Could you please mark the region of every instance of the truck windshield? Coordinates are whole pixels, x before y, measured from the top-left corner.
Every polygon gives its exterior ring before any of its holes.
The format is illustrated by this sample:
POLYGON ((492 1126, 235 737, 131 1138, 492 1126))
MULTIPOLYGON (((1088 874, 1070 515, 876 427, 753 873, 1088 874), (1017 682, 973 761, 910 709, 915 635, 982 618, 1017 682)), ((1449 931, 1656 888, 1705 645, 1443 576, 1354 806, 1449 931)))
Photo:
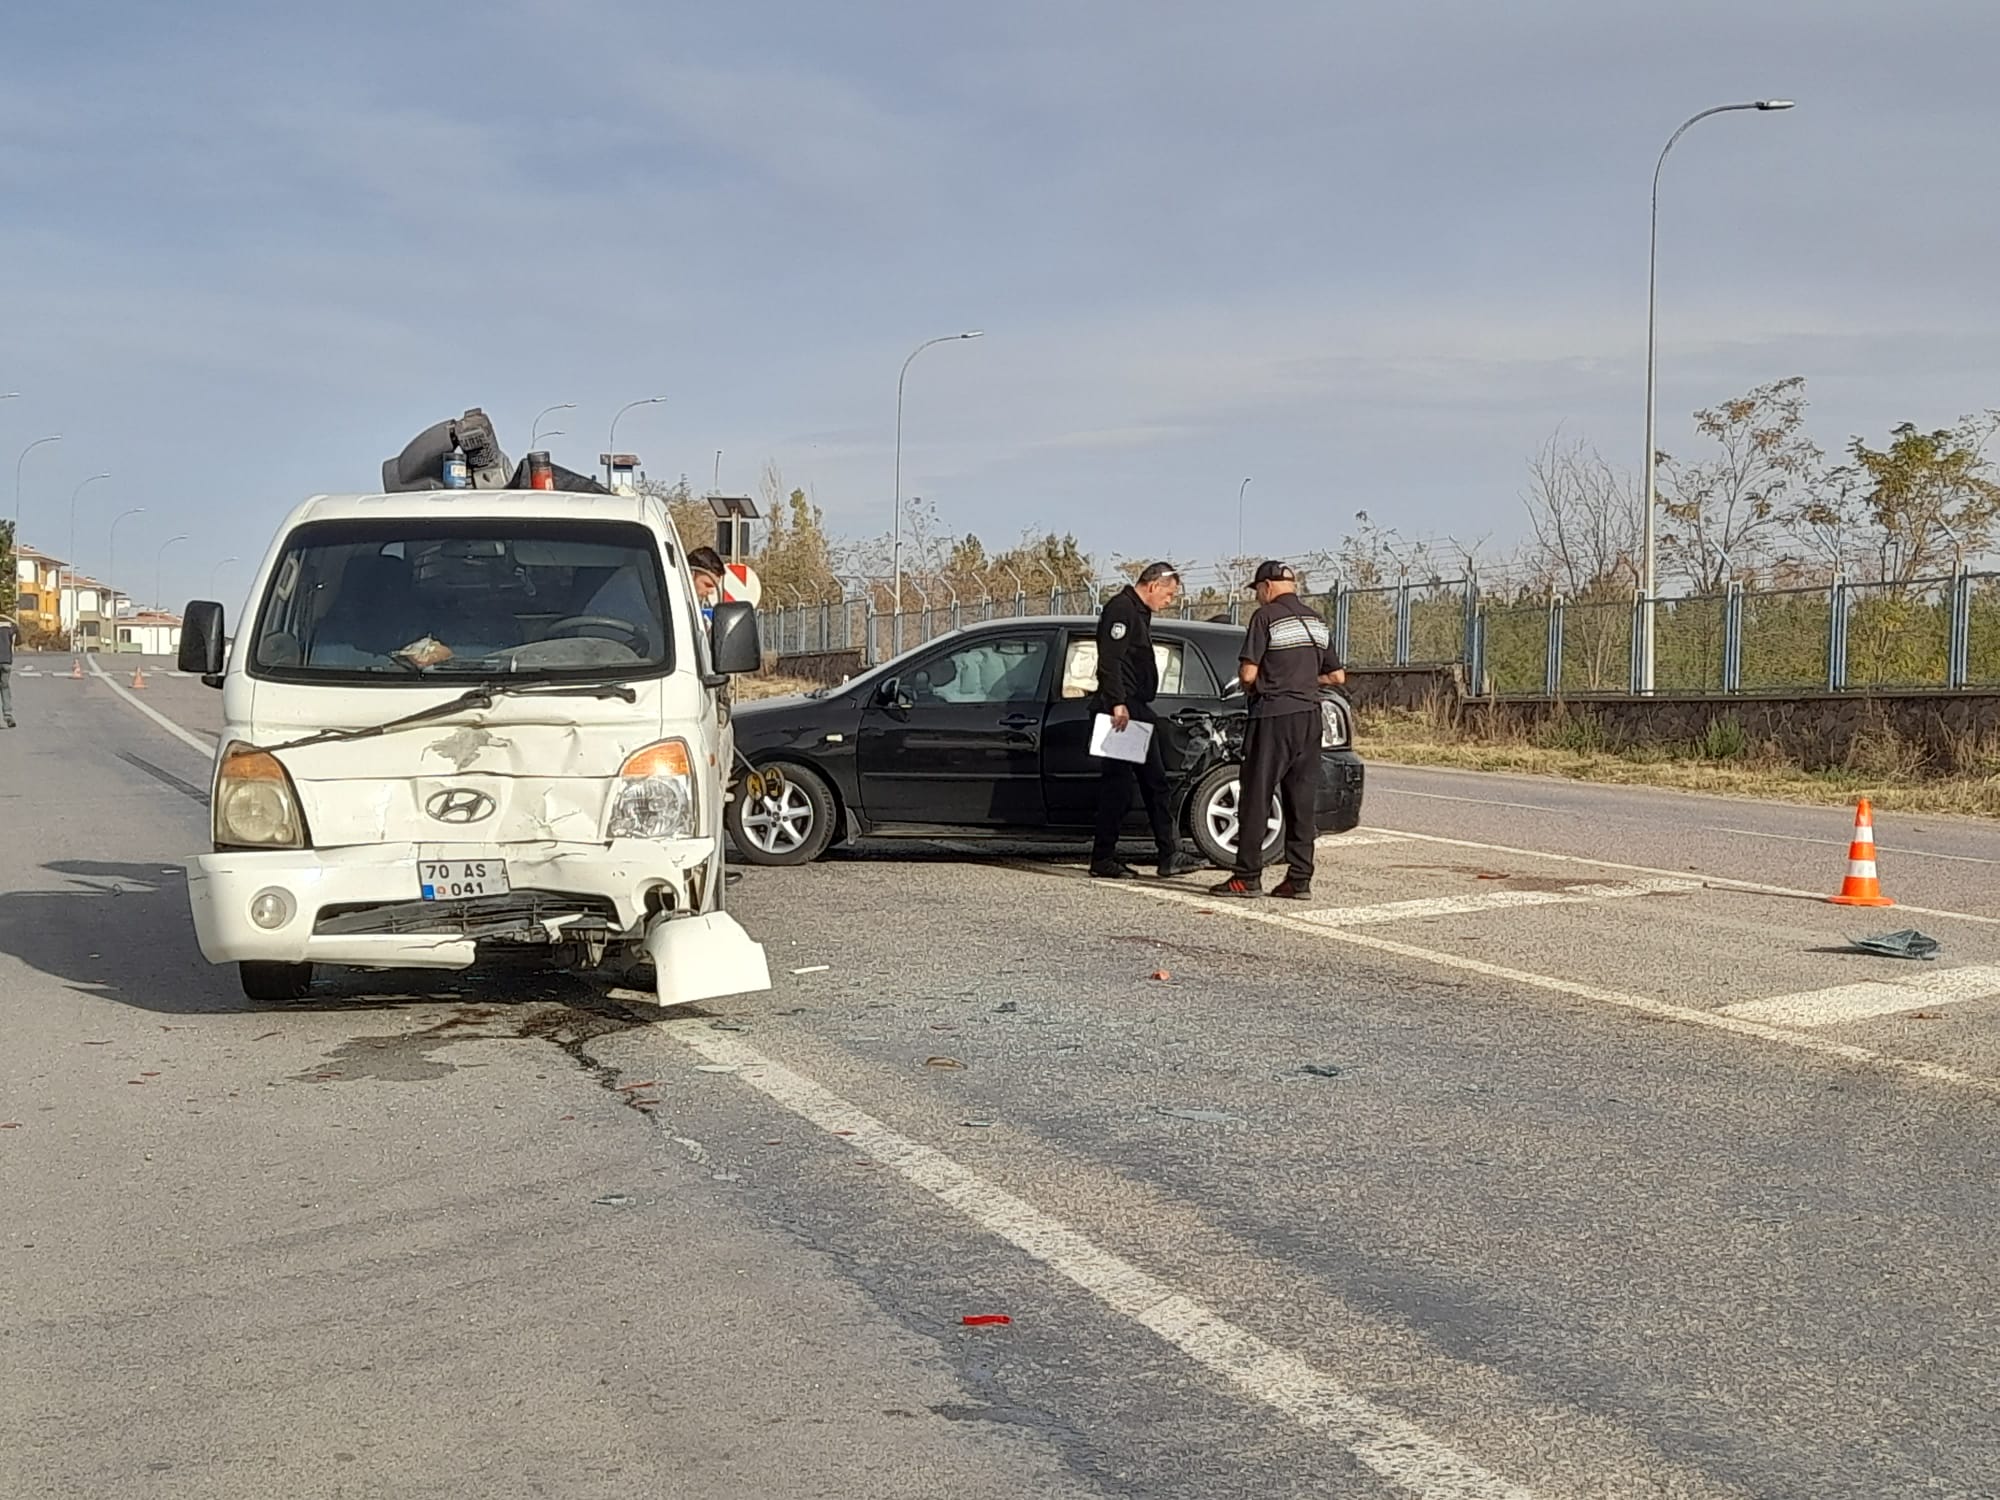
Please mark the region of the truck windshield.
POLYGON ((477 518, 424 520, 310 522, 293 532, 262 601, 253 632, 252 675, 294 681, 524 677, 544 681, 586 681, 663 674, 673 668, 673 639, 664 603, 666 588, 659 546, 645 526, 624 522, 477 518))

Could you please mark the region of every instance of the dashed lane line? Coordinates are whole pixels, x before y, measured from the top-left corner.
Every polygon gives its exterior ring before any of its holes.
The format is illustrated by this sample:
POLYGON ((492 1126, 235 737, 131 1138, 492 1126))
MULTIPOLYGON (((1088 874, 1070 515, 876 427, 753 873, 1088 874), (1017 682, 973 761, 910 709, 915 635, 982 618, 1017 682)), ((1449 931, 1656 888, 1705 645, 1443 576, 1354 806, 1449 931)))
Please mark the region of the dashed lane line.
MULTIPOLYGON (((1639 874, 1699 880, 1706 887, 1824 902, 1827 893, 1802 890, 1746 880, 1648 866, 1403 830, 1383 829, 1402 838, 1440 845, 1639 874)), ((2000 917, 1901 904, 1896 909, 1906 913, 2000 927, 2000 917)))
POLYGON ((1290 1350, 1274 1345, 1087 1238, 1064 1222, 981 1177, 955 1160, 900 1134, 834 1092, 732 1038, 713 1032, 705 1019, 660 1022, 660 1030, 715 1065, 733 1068, 737 1078, 809 1123, 884 1165, 982 1229, 1020 1249, 1248 1395, 1332 1441, 1381 1478, 1422 1500, 1537 1500, 1534 1493, 1488 1470, 1392 1410, 1366 1398, 1290 1350))
POLYGON ((1323 927, 1348 927, 1528 907, 1587 903, 1659 894, 1682 894, 1703 888, 1698 880, 1660 878, 1643 881, 1577 885, 1555 890, 1495 890, 1472 895, 1402 900, 1363 906, 1304 910, 1298 913, 1301 919, 1323 927))
POLYGON ((1256 903, 1191 893, 1152 882, 1104 882, 1110 889, 1250 921, 1484 977, 1804 1051, 1840 1061, 1876 1067, 1908 1077, 2000 1097, 2000 1078, 1982 1077, 1936 1063, 1900 1057, 1719 1010, 1708 1011, 1550 975, 1545 975, 1365 933, 1313 923, 1306 915, 1267 911, 1256 903))
POLYGON ((2000 997, 2000 965, 1971 965, 1922 971, 1898 981, 1870 981, 1748 1001, 1722 1008, 1723 1014, 1790 1027, 1822 1027, 1952 1003, 2000 997))

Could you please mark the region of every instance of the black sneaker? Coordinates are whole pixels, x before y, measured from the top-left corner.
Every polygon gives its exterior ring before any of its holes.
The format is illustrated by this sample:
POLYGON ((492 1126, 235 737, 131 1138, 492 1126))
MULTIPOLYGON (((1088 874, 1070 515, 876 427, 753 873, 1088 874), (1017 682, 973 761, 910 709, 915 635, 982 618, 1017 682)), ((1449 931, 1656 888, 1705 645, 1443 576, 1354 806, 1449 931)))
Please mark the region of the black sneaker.
POLYGON ((1185 854, 1177 852, 1161 860, 1157 868, 1157 874, 1161 879, 1170 878, 1191 873, 1203 867, 1203 862, 1185 854))
POLYGON ((1288 877, 1275 886, 1269 894, 1275 897, 1298 900, 1309 900, 1311 895, 1310 882, 1298 882, 1288 877))
POLYGON ((1217 896, 1244 898, 1255 898, 1264 895, 1261 887, 1257 882, 1237 876, 1232 877, 1210 888, 1210 894, 1217 896))
POLYGON ((1096 879, 1138 879, 1138 872, 1130 865, 1120 862, 1099 864, 1093 863, 1089 868, 1089 877, 1096 879))

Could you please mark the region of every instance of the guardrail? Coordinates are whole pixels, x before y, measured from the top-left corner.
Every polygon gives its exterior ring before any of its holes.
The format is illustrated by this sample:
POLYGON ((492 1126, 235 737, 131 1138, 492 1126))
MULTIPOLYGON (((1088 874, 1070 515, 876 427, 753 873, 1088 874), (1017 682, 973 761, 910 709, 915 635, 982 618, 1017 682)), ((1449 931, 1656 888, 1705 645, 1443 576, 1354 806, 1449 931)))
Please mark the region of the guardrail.
MULTIPOLYGON (((1754 589, 1732 582, 1722 593, 1658 598, 1655 609, 1655 688, 1661 694, 1697 694, 1894 689, 1945 691, 2000 687, 2000 572, 1959 572, 1900 584, 1836 581, 1820 588, 1754 589)), ((1330 622, 1342 660, 1355 667, 1462 665, 1481 696, 1566 697, 1633 694, 1639 680, 1640 598, 1506 602, 1483 597, 1476 577, 1327 590, 1303 596, 1330 622)), ((1109 589, 1079 589, 932 601, 930 607, 896 614, 879 608, 876 594, 820 600, 764 601, 765 646, 781 656, 858 651, 871 664, 964 626, 992 619, 1095 613, 1109 589)), ((1249 601, 1178 605, 1176 616, 1247 621, 1249 601)))

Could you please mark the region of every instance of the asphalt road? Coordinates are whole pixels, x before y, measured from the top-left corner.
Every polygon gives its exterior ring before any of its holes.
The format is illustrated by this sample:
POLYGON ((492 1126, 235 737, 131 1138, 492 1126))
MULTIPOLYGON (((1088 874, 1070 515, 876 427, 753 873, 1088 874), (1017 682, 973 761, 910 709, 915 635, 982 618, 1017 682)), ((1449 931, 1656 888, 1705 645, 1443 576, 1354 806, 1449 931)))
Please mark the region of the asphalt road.
POLYGON ((1851 913, 1811 899, 1839 882, 1848 827, 1839 812, 1515 778, 1380 770, 1363 833, 1326 844, 1315 903, 1221 905, 1194 880, 1102 886, 1045 849, 872 846, 799 871, 749 871, 733 904, 772 955, 773 992, 666 1016, 567 981, 511 972, 331 979, 302 1004, 256 1009, 193 949, 179 861, 205 843, 204 758, 129 700, 202 739, 217 705, 199 684, 155 672, 141 693, 39 674, 16 681, 22 728, 0 734, 0 1127, 0 1496, 907 1497, 1773 1497, 2000 1496, 2000 1320, 1993 1291, 2000 1231, 2000 828, 1932 817, 1881 824, 1883 875, 1900 911, 1851 913), (1944 941, 1943 961, 1921 966, 1841 951, 1846 936, 1914 924, 1944 941))

